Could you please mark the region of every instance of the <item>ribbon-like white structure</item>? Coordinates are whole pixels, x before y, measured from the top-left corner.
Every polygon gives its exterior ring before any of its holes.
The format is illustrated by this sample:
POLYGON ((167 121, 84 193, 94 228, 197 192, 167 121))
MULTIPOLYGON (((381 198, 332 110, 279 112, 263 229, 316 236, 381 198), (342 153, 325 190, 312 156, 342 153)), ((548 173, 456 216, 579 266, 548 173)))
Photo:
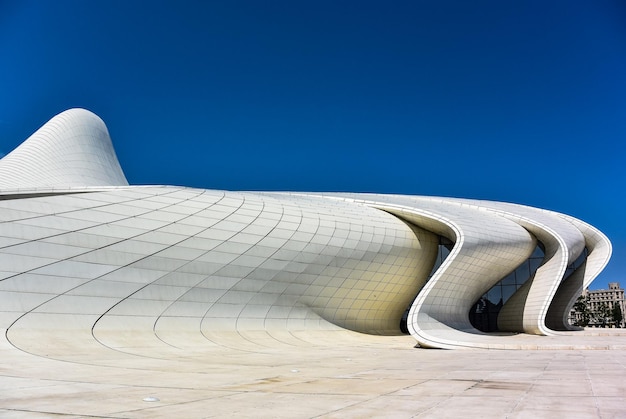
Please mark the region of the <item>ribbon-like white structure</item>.
POLYGON ((549 335, 573 329, 566 320, 573 301, 607 264, 611 254, 611 242, 595 228, 568 215, 514 204, 462 199, 393 195, 330 193, 233 192, 165 186, 129 186, 117 159, 105 124, 87 110, 73 109, 56 116, 0 162, 0 325, 10 343, 33 353, 48 351, 40 337, 68 342, 89 342, 109 348, 162 345, 180 348, 226 341, 234 334, 241 341, 284 343, 307 331, 347 329, 372 334, 400 334, 400 320, 408 307, 407 328, 421 346, 443 348, 522 348, 514 334, 549 335), (541 265, 499 310, 498 330, 512 335, 482 333, 471 325, 468 313, 483 294, 527 260, 539 246, 545 254, 541 265), (442 237, 452 244, 450 253, 440 266, 435 265, 442 237), (567 274, 568 267, 586 254, 586 261, 567 274))

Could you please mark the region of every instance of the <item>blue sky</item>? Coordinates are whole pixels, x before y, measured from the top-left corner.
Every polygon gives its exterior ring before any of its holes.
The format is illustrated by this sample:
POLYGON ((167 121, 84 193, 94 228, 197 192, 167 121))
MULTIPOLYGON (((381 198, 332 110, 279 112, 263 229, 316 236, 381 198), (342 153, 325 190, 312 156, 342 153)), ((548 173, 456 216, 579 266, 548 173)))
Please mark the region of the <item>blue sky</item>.
POLYGON ((626 202, 626 4, 620 1, 325 1, 138 1, 0 0, 0 155, 11 150, 54 115, 73 106, 90 109, 106 121, 124 171, 132 184, 172 184, 216 189, 380 192, 465 197, 520 203, 571 214, 601 229, 614 243, 613 259, 591 288, 605 288, 608 281, 626 282, 626 228, 623 219, 626 202))

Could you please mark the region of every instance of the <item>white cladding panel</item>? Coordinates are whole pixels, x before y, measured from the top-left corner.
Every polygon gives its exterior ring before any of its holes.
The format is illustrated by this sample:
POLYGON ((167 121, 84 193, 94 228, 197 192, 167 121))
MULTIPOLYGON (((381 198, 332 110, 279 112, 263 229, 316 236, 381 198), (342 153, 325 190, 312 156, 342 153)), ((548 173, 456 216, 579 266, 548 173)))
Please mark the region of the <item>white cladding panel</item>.
POLYGON ((611 256, 611 244, 599 230, 570 216, 514 204, 462 199, 377 194, 232 192, 173 187, 129 186, 117 159, 105 124, 95 115, 83 109, 73 109, 56 116, 0 162, 0 325, 13 345, 33 353, 49 353, 41 333, 67 345, 92 339, 107 347, 156 345, 191 346, 224 340, 229 332, 249 341, 291 333, 342 328, 373 334, 397 334, 402 313, 409 307, 408 329, 421 345, 444 348, 509 348, 510 337, 489 335, 473 329, 467 313, 479 297, 529 257, 539 242, 545 250, 545 260, 534 276, 503 306, 498 322, 502 330, 547 335, 569 327, 564 317, 576 296, 604 267, 611 256), (433 273, 440 235, 455 243, 446 261, 433 273), (577 273, 564 281, 565 270, 586 249, 588 257, 577 273))

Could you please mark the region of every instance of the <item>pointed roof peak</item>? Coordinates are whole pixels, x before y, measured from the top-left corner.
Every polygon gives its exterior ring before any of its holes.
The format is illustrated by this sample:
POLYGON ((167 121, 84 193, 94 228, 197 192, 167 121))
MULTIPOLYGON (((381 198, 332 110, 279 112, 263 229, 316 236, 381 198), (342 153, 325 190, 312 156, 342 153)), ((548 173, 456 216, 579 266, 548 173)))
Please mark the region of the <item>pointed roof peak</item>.
POLYGON ((128 183, 117 158, 105 123, 94 112, 81 108, 72 108, 55 116, 46 123, 15 149, 0 160, 0 188, 63 187, 88 186, 126 186, 128 183))

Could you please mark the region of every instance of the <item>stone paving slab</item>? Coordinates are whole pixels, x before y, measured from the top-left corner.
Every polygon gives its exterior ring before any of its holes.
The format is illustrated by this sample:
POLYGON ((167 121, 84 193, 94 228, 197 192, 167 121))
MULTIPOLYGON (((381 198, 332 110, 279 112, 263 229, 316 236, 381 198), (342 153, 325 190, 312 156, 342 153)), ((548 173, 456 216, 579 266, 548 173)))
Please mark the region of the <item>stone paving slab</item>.
MULTIPOLYGON (((376 337, 345 332, 337 335, 333 346, 330 339, 322 344, 268 348, 260 345, 253 351, 249 345, 245 351, 212 345, 187 351, 165 353, 158 348, 147 347, 133 353, 103 347, 94 353, 78 347, 61 355, 54 349, 49 357, 29 354, 0 340, 0 418, 74 417, 123 418, 215 418, 223 417, 350 418, 377 417, 422 418, 626 418, 626 350, 619 350, 435 350, 416 348, 412 337, 376 337), (152 396, 159 401, 143 401, 152 396)), ((615 332, 603 335, 562 336, 562 347, 594 344, 620 347, 626 345, 626 336, 615 332)))

